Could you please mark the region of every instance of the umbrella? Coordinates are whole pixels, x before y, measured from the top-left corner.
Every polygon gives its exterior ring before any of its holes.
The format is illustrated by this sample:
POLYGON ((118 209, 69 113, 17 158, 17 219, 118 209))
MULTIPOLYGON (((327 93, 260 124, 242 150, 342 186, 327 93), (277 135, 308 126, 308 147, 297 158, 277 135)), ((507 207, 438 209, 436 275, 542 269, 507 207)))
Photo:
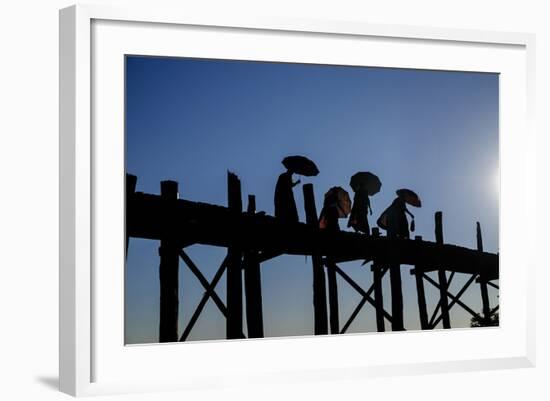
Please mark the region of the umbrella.
POLYGON ((421 207, 421 201, 418 195, 413 191, 409 189, 400 189, 396 191, 396 194, 407 203, 413 206, 417 207, 421 207))
POLYGON ((349 195, 347 191, 340 187, 331 187, 325 195, 325 205, 332 203, 336 204, 338 212, 338 217, 343 218, 347 217, 351 211, 351 201, 349 195))
POLYGON ((288 156, 283 159, 282 163, 287 169, 296 174, 307 176, 315 176, 319 174, 319 170, 313 161, 303 156, 288 156))
POLYGON ((369 172, 358 172, 352 176, 350 181, 350 185, 355 193, 362 188, 367 190, 369 197, 379 192, 381 188, 381 182, 379 178, 375 175, 369 172))

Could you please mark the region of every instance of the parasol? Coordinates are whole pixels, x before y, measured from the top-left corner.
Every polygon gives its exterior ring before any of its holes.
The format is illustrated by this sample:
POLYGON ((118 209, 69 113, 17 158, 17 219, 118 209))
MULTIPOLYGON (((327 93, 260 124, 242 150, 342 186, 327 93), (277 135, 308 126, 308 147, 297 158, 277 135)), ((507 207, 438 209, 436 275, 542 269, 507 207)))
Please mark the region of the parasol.
POLYGON ((335 203, 338 211, 338 217, 343 218, 347 217, 351 211, 351 201, 349 195, 347 191, 340 187, 332 187, 326 192, 324 202, 325 206, 335 203))
POLYGON ((352 176, 350 181, 350 185, 355 192, 356 192, 362 189, 366 189, 369 196, 371 196, 379 192, 381 188, 381 181, 377 176, 370 172, 358 172, 352 176))
POLYGON ((396 191, 396 194, 407 203, 412 206, 419 207, 421 207, 421 200, 417 194, 413 191, 409 189, 400 189, 396 191))
POLYGON ((288 156, 283 159, 282 164, 289 170, 293 173, 305 176, 315 176, 319 174, 319 170, 313 161, 303 156, 288 156))

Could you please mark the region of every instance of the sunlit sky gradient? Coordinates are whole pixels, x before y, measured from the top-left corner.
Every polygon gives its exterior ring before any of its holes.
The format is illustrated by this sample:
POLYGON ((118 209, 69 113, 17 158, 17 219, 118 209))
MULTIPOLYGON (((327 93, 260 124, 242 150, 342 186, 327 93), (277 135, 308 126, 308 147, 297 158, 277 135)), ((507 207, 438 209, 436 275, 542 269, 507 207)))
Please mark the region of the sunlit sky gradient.
MULTIPOLYGON (((395 197, 395 189, 406 187, 415 190, 422 197, 423 208, 409 208, 416 216, 416 234, 434 241, 434 211, 443 211, 445 242, 475 248, 475 222, 481 222, 485 251, 498 252, 498 78, 497 74, 190 59, 135 57, 126 57, 126 171, 138 176, 137 191, 160 193, 160 180, 179 181, 180 198, 223 205, 227 202, 226 170, 234 171, 241 178, 245 205, 247 193, 256 195, 257 209, 273 215, 273 195, 277 177, 284 170, 281 161, 286 155, 299 154, 308 156, 317 163, 321 173, 316 177, 295 177, 314 184, 318 211, 322 205, 323 194, 332 186, 342 186, 350 192, 349 179, 357 171, 372 171, 382 179, 382 191, 370 199, 374 213, 370 226, 395 197)), ((313 334, 312 282, 311 259, 300 256, 281 256, 261 265, 265 336, 308 335, 313 334)), ((126 270, 125 293, 125 343, 157 342, 159 316, 158 241, 131 239, 126 270)), ((180 262, 180 334, 203 294, 203 289, 189 270, 180 262)), ((210 300, 188 339, 201 340, 225 338, 225 320, 210 300)), ((225 255, 226 249, 195 245, 187 251, 210 281, 225 255)), ((415 284, 408 267, 402 268, 405 328, 419 329, 415 284)), ((339 278, 340 318, 342 326, 360 300, 360 296, 339 278)), ((349 329, 349 333, 376 331, 374 309, 367 304, 349 329)), ((351 261, 340 266, 366 289, 373 283, 370 268, 351 261)), ((452 327, 468 327, 470 316, 457 305, 451 311, 452 327)), ((463 298, 474 310, 481 311, 479 285, 473 284, 463 298)), ((432 311, 437 301, 438 292, 427 283, 428 309, 432 311)), ((294 190, 300 216, 305 221, 301 184, 294 190)), ((468 277, 457 274, 449 290, 455 294, 468 277)), ((385 308, 391 310, 388 274, 384 280, 385 308)), ((216 290, 225 300, 225 274, 216 290)), ((495 291, 490 293, 492 306, 497 302, 495 291)), ((347 220, 340 220, 341 229, 345 229, 347 220)))

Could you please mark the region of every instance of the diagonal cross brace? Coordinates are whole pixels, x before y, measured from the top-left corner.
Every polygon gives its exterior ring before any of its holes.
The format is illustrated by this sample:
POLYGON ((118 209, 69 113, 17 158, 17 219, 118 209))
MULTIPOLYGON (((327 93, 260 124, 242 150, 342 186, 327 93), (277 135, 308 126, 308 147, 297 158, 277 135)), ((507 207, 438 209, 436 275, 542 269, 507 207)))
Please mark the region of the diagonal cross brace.
MULTIPOLYGON (((449 311, 457 302, 457 301, 469 287, 474 281, 476 276, 472 274, 472 277, 468 280, 457 294, 456 297, 457 300, 452 300, 452 301, 449 305, 449 311)), ((431 326, 432 330, 437 325, 442 318, 442 316, 438 316, 440 317, 436 319, 431 326)))
MULTIPOLYGON (((182 342, 186 340, 190 333, 209 298, 213 299, 221 313, 227 318, 227 309, 214 290, 222 276, 226 268, 227 256, 224 259, 214 277, 210 283, 207 280, 187 254, 181 249, 180 254, 181 258, 195 275, 203 286, 205 291, 179 341, 182 342)), ((244 334, 241 335, 244 339, 244 334)))
MULTIPOLYGON (((180 252, 180 256, 182 259, 197 278, 208 294, 216 304, 223 315, 227 318, 227 308, 219 297, 216 293, 213 288, 210 288, 210 284, 208 281, 200 271, 199 269, 186 253, 182 249, 180 252)), ((225 268, 226 258, 222 264, 225 268)))
MULTIPOLYGON (((461 301, 459 300, 457 296, 454 295, 447 291, 447 296, 453 300, 452 304, 456 303, 458 304, 469 313, 473 316, 479 318, 479 315, 469 307, 461 301)), ((434 286, 439 289, 440 287, 438 283, 436 282, 431 278, 425 274, 423 274, 423 277, 434 286)), ((475 276, 471 276, 474 278, 475 280, 475 276)))
MULTIPOLYGON (((375 301, 373 299, 370 295, 374 290, 374 285, 371 286, 368 291, 364 291, 353 279, 342 270, 334 263, 330 262, 325 262, 326 267, 333 269, 361 295, 363 296, 363 298, 350 317, 341 332, 341 334, 345 332, 364 304, 367 300, 372 306, 376 307, 375 301)), ((388 312, 384 310, 384 317, 391 322, 391 316, 388 312)))
MULTIPOLYGON (((434 322, 439 311, 441 307, 441 300, 438 300, 438 302, 430 319, 429 325, 431 328, 434 324, 434 322)), ((451 273, 447 282, 447 288, 449 288, 451 284, 454 277, 455 271, 451 272, 451 273)), ((448 309, 450 309, 450 306, 448 306, 448 309)))

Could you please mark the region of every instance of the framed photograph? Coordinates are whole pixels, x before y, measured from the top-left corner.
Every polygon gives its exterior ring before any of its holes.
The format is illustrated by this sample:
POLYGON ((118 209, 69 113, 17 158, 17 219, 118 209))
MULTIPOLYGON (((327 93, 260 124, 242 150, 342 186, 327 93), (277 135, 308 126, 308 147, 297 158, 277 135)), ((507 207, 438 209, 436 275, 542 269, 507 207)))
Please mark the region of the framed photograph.
POLYGON ((116 9, 100 6, 74 6, 60 11, 60 390, 75 395, 177 390, 304 380, 318 380, 534 366, 534 328, 533 237, 535 223, 532 112, 534 37, 527 34, 376 25, 366 23, 178 14, 145 9, 116 9))

